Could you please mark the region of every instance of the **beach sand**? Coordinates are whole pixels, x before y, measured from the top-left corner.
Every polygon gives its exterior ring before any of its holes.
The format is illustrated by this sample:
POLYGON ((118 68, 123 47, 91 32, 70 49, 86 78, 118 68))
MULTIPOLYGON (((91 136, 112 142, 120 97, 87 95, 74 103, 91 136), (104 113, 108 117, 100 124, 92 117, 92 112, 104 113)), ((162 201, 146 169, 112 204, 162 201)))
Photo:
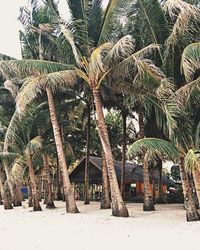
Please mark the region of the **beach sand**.
POLYGON ((93 202, 89 205, 83 205, 83 202, 76 202, 81 213, 77 214, 65 214, 65 202, 55 202, 57 208, 53 210, 46 210, 43 205, 44 210, 41 212, 31 212, 32 208, 27 208, 27 202, 24 202, 23 208, 20 207, 5 211, 1 205, 0 210, 0 250, 66 250, 106 250, 143 249, 165 250, 166 249, 192 249, 199 245, 200 235, 200 222, 186 222, 185 213, 181 204, 160 205, 156 205, 156 211, 152 212, 142 212, 142 204, 127 204, 130 214, 130 218, 118 218, 111 216, 111 210, 99 210, 99 203, 93 202))

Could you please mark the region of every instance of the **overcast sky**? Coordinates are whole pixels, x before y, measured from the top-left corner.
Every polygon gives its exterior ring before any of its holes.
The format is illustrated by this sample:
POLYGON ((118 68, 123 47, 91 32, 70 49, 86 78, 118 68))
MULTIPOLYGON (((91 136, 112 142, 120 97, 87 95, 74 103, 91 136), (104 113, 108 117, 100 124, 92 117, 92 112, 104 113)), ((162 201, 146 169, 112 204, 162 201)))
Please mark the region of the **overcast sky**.
MULTIPOLYGON (((21 25, 17 19, 19 15, 19 12, 20 6, 23 6, 27 4, 28 0, 0 0, 0 35, 1 33, 0 42, 0 53, 8 55, 17 58, 21 58, 21 54, 19 40, 19 30, 21 26, 21 25)), ((67 0, 60 0, 61 4, 61 10, 65 9, 66 4, 65 1, 67 0)), ((105 4, 109 1, 107 0, 103 0, 104 4, 105 4)))

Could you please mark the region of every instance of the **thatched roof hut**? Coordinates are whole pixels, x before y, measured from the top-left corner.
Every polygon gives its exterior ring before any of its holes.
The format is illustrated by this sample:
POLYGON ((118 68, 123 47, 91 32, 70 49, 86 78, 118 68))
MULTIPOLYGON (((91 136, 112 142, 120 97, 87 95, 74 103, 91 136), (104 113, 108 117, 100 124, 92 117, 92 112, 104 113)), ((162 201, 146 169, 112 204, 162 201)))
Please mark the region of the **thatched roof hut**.
MULTIPOLYGON (((96 157, 90 156, 89 161, 89 180, 90 184, 100 184, 102 179, 102 159, 98 157, 96 157)), ((128 183, 132 183, 143 182, 143 170, 142 166, 134 163, 126 162, 125 169, 125 182, 128 183)), ((76 166, 70 174, 70 178, 71 182, 78 183, 83 183, 84 181, 84 170, 86 158, 83 158, 76 166)), ((117 177, 117 178, 120 183, 121 173, 121 165, 122 165, 121 161, 114 161, 114 164, 117 177)), ((150 180, 151 182, 153 177, 156 182, 157 182, 159 177, 158 171, 155 169, 151 169, 150 172, 150 180)), ((174 186, 174 182, 168 178, 164 176, 162 178, 162 182, 164 185, 173 187, 174 186)))

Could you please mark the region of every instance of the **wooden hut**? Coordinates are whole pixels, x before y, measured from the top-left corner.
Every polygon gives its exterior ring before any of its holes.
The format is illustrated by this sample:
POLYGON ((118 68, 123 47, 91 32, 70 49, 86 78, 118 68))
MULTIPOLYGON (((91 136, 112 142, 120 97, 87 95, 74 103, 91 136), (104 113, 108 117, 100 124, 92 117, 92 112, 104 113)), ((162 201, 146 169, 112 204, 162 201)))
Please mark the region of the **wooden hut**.
MULTIPOLYGON (((143 174, 143 170, 142 166, 134 163, 126 162, 125 169, 125 199, 130 201, 138 198, 142 198, 144 193, 143 174)), ((102 172, 102 159, 98 157, 94 157, 90 156, 89 161, 89 181, 92 190, 98 187, 99 192, 101 192, 102 172)), ((83 158, 76 166, 70 174, 70 181, 76 184, 84 184, 84 176, 85 170, 84 172, 86 158, 83 158)), ((153 197, 158 198, 158 181, 159 175, 157 169, 150 169, 150 188, 153 197)), ((174 187, 174 182, 163 175, 162 180, 162 187, 163 193, 166 193, 169 187, 174 187)), ((118 181, 120 184, 121 174, 121 167, 122 163, 119 161, 114 161, 115 169, 118 181)))

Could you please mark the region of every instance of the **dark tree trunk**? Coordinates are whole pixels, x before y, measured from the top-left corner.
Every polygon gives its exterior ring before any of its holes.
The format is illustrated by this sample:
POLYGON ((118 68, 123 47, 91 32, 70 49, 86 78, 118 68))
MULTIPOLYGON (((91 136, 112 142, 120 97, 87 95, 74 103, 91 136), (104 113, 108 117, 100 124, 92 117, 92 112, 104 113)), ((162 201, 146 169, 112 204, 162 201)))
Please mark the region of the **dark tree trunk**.
POLYGON ((57 177, 56 181, 57 185, 57 193, 56 194, 57 200, 60 200, 58 201, 62 200, 62 194, 61 190, 62 186, 61 181, 61 177, 59 164, 58 157, 57 158, 57 172, 56 177, 57 177))
POLYGON ((138 116, 139 130, 139 139, 141 139, 145 137, 144 126, 144 116, 142 108, 143 107, 139 107, 138 110, 138 116))
POLYGON ((13 206, 16 207, 22 206, 23 195, 22 194, 20 187, 18 184, 13 184, 14 194, 13 206))
POLYGON ((100 208, 103 209, 107 209, 111 208, 111 204, 109 194, 109 182, 108 178, 107 169, 106 163, 105 154, 102 149, 102 192, 100 208))
POLYGON ((193 176, 195 187, 196 192, 198 200, 199 208, 200 206, 200 173, 198 169, 194 169, 193 172, 192 170, 193 176))
POLYGON ((143 210, 146 211, 155 211, 154 203, 153 202, 152 195, 149 190, 150 188, 149 174, 148 163, 148 152, 147 152, 144 157, 143 170, 144 186, 144 199, 143 210))
POLYGON ((87 107, 88 105, 87 113, 88 111, 87 124, 87 131, 86 148, 86 158, 85 165, 84 182, 84 204, 88 204, 90 203, 89 200, 89 164, 90 148, 90 134, 91 118, 90 113, 91 113, 90 109, 90 105, 88 103, 87 107))
POLYGON ((27 164, 29 169, 30 183, 31 188, 32 192, 32 199, 33 207, 33 211, 42 211, 42 209, 39 202, 39 195, 37 187, 36 177, 34 171, 34 169, 32 163, 32 156, 29 154, 27 154, 27 164))
POLYGON ((1 194, 1 190, 0 192, 0 205, 3 205, 2 197, 1 194))
POLYGON ((128 211, 126 207, 122 198, 117 179, 114 164, 113 157, 112 153, 106 125, 104 116, 103 111, 102 101, 100 95, 99 90, 95 88, 92 89, 93 93, 94 101, 96 109, 97 123, 97 127, 102 146, 102 147, 104 151, 106 160, 108 175, 110 183, 111 192, 112 208, 112 215, 115 216, 123 217, 127 217, 129 216, 128 211))
POLYGON ((53 197, 52 187, 52 183, 51 179, 50 170, 49 166, 48 155, 44 153, 42 157, 43 159, 44 169, 46 178, 47 192, 46 208, 50 209, 55 208, 53 197))
POLYGON ((185 158, 181 157, 179 159, 179 165, 180 173, 182 184, 184 197, 186 212, 186 217, 188 222, 191 221, 198 221, 200 220, 200 216, 196 208, 193 198, 192 192, 187 174, 185 168, 184 163, 184 159, 185 158))
POLYGON ((33 207, 33 203, 32 200, 33 202, 32 190, 31 185, 29 180, 28 189, 28 201, 29 207, 33 207))
POLYGON ((61 169, 62 179, 64 191, 66 202, 66 211, 69 213, 76 213, 80 212, 78 210, 75 202, 73 189, 71 184, 70 181, 67 169, 67 165, 64 150, 60 131, 60 127, 58 123, 56 112, 55 104, 54 102, 53 95, 50 88, 46 88, 46 91, 48 99, 49 108, 51 121, 53 129, 54 136, 56 147, 58 157, 59 161, 59 165, 61 169))
POLYGON ((8 191, 7 193, 8 189, 7 191, 4 185, 3 186, 3 181, 2 174, 0 171, 0 188, 1 196, 3 200, 4 208, 5 210, 12 209, 13 209, 13 207, 9 198, 8 191))
POLYGON ((126 112, 123 111, 122 115, 123 123, 123 139, 122 154, 122 158, 121 175, 121 194, 123 199, 125 199, 125 172, 126 156, 126 146, 127 142, 126 129, 126 125, 127 117, 126 112))
POLYGON ((157 161, 157 167, 159 175, 158 180, 158 198, 157 202, 160 204, 164 203, 163 197, 162 184, 162 161, 163 160, 159 159, 157 161))

